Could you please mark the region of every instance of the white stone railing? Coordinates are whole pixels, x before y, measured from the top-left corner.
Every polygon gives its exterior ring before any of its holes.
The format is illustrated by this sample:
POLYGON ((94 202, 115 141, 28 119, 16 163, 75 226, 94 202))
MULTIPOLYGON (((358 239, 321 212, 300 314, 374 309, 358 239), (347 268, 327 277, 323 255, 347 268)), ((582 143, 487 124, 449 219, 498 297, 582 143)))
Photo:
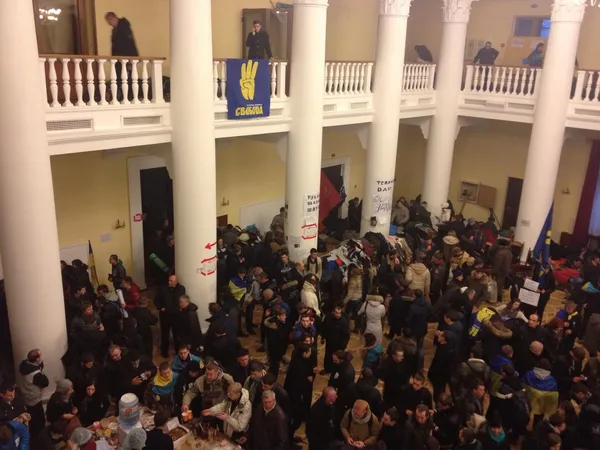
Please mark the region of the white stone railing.
POLYGON ((600 87, 598 82, 600 77, 600 71, 588 70, 579 70, 575 79, 574 88, 572 91, 572 99, 574 100, 592 104, 600 105, 600 87))
POLYGON ((536 94, 536 87, 540 82, 542 74, 542 68, 514 67, 467 65, 465 75, 465 83, 463 92, 493 95, 498 95, 523 98, 533 98, 536 94))
POLYGON ((434 64, 411 63, 411 64, 404 64, 403 92, 408 93, 414 92, 416 93, 421 92, 434 91, 434 86, 436 65, 434 64))
POLYGON ((165 58, 139 58, 75 55, 39 55, 39 67, 43 75, 45 91, 49 108, 104 107, 119 105, 160 103, 164 103, 162 67, 165 58))
POLYGON ((324 88, 326 96, 354 95, 371 94, 371 90, 373 67, 373 62, 330 61, 325 63, 325 73, 324 88))
MULTIPOLYGON (((279 98, 280 99, 287 97, 287 61, 281 60, 272 60, 270 63, 271 99, 279 98)), ((219 59, 213 62, 214 101, 222 100, 227 100, 226 92, 227 78, 227 67, 225 59, 219 59)))

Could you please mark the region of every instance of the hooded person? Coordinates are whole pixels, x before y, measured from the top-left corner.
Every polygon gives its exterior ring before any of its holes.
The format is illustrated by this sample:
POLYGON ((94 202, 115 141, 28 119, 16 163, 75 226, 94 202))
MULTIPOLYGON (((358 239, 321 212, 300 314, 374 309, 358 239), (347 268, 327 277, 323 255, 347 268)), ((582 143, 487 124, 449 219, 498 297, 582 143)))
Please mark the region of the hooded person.
POLYGON ((345 413, 341 421, 340 427, 344 442, 350 448, 358 447, 360 448, 373 446, 377 439, 380 428, 380 424, 378 419, 371 411, 368 403, 363 400, 358 400, 354 402, 353 407, 345 413))
POLYGON ((79 449, 84 450, 96 450, 96 444, 92 432, 85 428, 80 427, 75 429, 71 435, 70 440, 73 444, 77 445, 79 449))
POLYGON ((125 438, 123 445, 122 450, 142 450, 145 448, 147 436, 145 430, 141 428, 135 428, 129 432, 125 438))

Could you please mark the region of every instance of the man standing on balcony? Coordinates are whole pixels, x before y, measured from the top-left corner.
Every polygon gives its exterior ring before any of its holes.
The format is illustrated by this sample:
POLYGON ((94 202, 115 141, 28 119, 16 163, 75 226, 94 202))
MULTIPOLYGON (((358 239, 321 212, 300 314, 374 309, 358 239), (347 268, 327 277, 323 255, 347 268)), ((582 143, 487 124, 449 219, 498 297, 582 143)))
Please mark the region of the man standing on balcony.
POLYGON ((491 42, 487 41, 484 47, 479 50, 474 59, 474 64, 489 65, 494 65, 495 61, 499 55, 499 51, 493 48, 491 42))
POLYGON ((253 20, 253 31, 248 35, 246 43, 248 50, 247 59, 264 59, 266 54, 269 59, 273 59, 273 55, 271 50, 269 36, 266 31, 262 30, 262 26, 260 20, 253 20))
POLYGON ((130 22, 125 18, 120 18, 113 12, 108 12, 105 16, 106 22, 113 28, 111 37, 112 45, 112 56, 124 56, 135 57, 139 56, 130 22))

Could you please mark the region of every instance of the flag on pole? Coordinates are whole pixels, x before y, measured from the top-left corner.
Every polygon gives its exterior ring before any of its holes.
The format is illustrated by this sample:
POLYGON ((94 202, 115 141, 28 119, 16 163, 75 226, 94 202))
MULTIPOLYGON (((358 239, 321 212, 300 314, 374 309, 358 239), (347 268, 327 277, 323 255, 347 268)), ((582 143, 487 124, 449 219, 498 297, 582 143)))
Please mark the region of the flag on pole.
POLYGON ((91 241, 88 240, 88 268, 90 273, 92 285, 96 288, 99 286, 99 282, 95 265, 95 262, 92 248, 91 241))
POLYGON ((533 250, 532 257, 538 270, 538 277, 541 279, 544 275, 548 266, 550 265, 551 232, 552 227, 553 207, 553 203, 547 217, 541 230, 535 246, 533 250))

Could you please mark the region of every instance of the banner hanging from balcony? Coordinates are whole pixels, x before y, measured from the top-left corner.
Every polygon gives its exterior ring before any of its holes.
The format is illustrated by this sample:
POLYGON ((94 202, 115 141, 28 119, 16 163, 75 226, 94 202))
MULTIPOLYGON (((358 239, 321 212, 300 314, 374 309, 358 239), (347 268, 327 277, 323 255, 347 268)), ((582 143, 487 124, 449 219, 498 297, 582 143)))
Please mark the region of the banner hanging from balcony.
POLYGON ((270 68, 268 60, 227 59, 226 63, 227 69, 227 85, 226 90, 228 109, 228 119, 233 120, 248 119, 266 117, 270 116, 270 99, 271 95, 270 76, 270 68))

